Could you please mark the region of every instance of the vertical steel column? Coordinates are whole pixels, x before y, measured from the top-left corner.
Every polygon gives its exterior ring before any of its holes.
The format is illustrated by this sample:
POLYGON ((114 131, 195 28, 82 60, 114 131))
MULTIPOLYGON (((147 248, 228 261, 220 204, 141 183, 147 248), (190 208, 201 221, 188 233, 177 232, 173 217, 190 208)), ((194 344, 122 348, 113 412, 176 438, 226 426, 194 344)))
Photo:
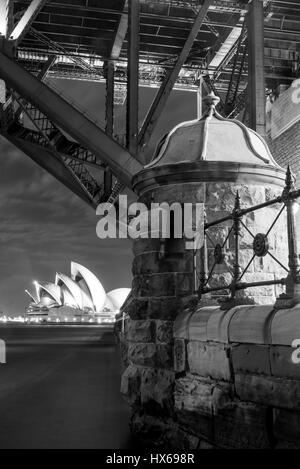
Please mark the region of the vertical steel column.
POLYGON ((156 95, 149 111, 144 121, 139 134, 139 144, 146 154, 146 148, 153 136, 153 132, 157 124, 178 76, 191 51, 192 47, 204 21, 208 11, 212 3, 212 0, 204 0, 203 4, 194 22, 184 45, 175 63, 166 76, 156 95))
MULTIPOLYGON (((288 239, 289 259, 289 263, 288 263, 292 280, 297 282, 297 279, 299 279, 300 263, 297 242, 296 219, 296 212, 295 207, 297 206, 297 202, 293 199, 287 197, 285 203, 287 211, 287 219, 288 239)), ((288 165, 286 176, 286 180, 285 193, 288 197, 288 195, 294 188, 294 183, 293 176, 291 172, 290 167, 288 165)))
POLYGON ((197 118, 200 119, 201 119, 203 111, 202 101, 203 99, 203 77, 202 74, 199 78, 199 85, 197 91, 197 118))
MULTIPOLYGON (((207 244, 207 238, 205 228, 204 229, 204 236, 203 245, 200 250, 200 261, 199 259, 200 267, 200 272, 199 285, 198 294, 200 300, 207 282, 208 274, 208 265, 207 244)), ((204 228, 207 221, 207 217, 205 207, 204 210, 204 228)))
POLYGON ((249 11, 247 20, 248 32, 248 52, 249 82, 248 87, 249 97, 250 127, 264 137, 265 136, 266 118, 265 112, 266 104, 265 82, 264 63, 264 19, 263 0, 252 0, 249 6, 249 11))
MULTIPOLYGON (((10 51, 8 40, 10 35, 13 28, 14 0, 0 0, 0 49, 12 56, 13 52, 12 50, 10 51)), ((0 80, 0 105, 5 104, 8 96, 8 91, 4 80, 0 80)))
POLYGON ((7 39, 8 39, 11 33, 13 26, 13 9, 14 5, 13 0, 1 0, 0 3, 0 36, 2 36, 7 39))
POLYGON ((129 0, 128 9, 129 16, 128 21, 128 68, 127 91, 127 114, 126 129, 127 147, 132 155, 136 156, 138 151, 138 117, 139 95, 138 91, 139 77, 139 31, 140 9, 139 0, 129 0))
MULTIPOLYGON (((106 62, 105 66, 106 88, 106 104, 105 111, 106 133, 108 136, 113 137, 114 131, 114 94, 115 74, 115 70, 114 61, 111 60, 106 62)), ((112 187, 112 174, 109 168, 106 167, 104 175, 104 189, 106 194, 110 194, 112 187)))
POLYGON ((235 261, 234 266, 234 273, 233 280, 231 284, 231 299, 234 299, 236 295, 236 286, 239 280, 241 274, 241 270, 239 260, 239 247, 240 225, 240 199, 238 191, 237 191, 235 200, 235 204, 234 209, 232 214, 233 218, 233 223, 234 245, 234 257, 235 261))

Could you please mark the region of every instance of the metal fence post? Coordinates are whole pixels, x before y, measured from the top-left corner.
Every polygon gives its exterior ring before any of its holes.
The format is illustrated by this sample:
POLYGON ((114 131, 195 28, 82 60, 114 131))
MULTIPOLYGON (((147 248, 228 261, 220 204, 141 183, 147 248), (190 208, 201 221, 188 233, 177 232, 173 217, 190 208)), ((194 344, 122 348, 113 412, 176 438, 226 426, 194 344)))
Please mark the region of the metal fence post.
POLYGON ((207 278, 208 265, 207 256, 207 241, 205 229, 205 225, 207 221, 206 210, 204 206, 204 213, 203 211, 204 221, 204 234, 203 245, 200 250, 200 271, 199 286, 199 290, 198 290, 200 300, 203 293, 204 288, 206 284, 207 278))
POLYGON ((231 284, 231 299, 234 299, 236 295, 236 286, 238 282, 239 278, 241 274, 241 270, 239 262, 239 247, 240 225, 240 198, 239 193, 237 190, 235 201, 234 209, 232 213, 233 218, 234 222, 233 224, 234 244, 234 257, 235 261, 234 266, 234 273, 233 280, 231 284))
POLYGON ((294 178, 288 165, 286 175, 286 183, 283 195, 287 213, 287 226, 288 244, 289 258, 288 263, 289 269, 289 273, 286 280, 286 292, 288 297, 292 298, 294 302, 300 301, 300 265, 297 242, 296 217, 296 207, 297 203, 294 198, 288 196, 294 189, 294 178))

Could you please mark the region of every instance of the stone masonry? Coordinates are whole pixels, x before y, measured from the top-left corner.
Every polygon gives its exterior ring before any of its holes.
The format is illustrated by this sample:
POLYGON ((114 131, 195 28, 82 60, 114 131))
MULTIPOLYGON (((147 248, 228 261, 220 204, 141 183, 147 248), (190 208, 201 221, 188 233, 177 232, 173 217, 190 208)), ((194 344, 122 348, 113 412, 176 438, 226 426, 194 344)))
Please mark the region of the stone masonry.
MULTIPOLYGON (((139 239, 134 242, 134 253, 132 293, 123 310, 127 318, 122 329, 119 321, 116 331, 120 341, 124 368, 121 390, 132 409, 131 429, 144 444, 165 449, 228 448, 241 448, 300 447, 299 431, 300 423, 299 385, 300 368, 291 361, 291 342, 300 337, 300 307, 279 311, 273 308, 274 302, 281 292, 280 288, 270 285, 258 288, 254 287, 239 291, 236 304, 218 306, 218 298, 229 294, 223 289, 213 295, 203 295, 199 302, 196 290, 193 252, 186 248, 185 239, 139 239)), ((281 194, 284 186, 285 173, 274 161, 264 141, 256 134, 237 122, 224 119, 215 112, 216 96, 208 96, 209 108, 202 119, 178 126, 170 133, 152 162, 134 177, 133 185, 141 201, 149 208, 152 202, 203 203, 208 223, 232 213, 238 190, 242 208, 266 202, 281 194)), ((244 283, 286 278, 287 272, 268 255, 251 260, 253 235, 267 232, 281 209, 278 204, 249 214, 243 218, 244 226, 239 235, 239 256, 242 271, 249 263, 249 267, 243 278, 244 283)), ((270 254, 275 255, 284 266, 288 263, 286 220, 282 214, 268 235, 270 254)), ((234 263, 234 240, 229 236, 224 246, 224 260, 217 268, 210 280, 210 286, 229 284, 234 263)), ((209 230, 207 249, 208 272, 212 266, 214 243, 224 243, 232 224, 231 220, 209 230)))

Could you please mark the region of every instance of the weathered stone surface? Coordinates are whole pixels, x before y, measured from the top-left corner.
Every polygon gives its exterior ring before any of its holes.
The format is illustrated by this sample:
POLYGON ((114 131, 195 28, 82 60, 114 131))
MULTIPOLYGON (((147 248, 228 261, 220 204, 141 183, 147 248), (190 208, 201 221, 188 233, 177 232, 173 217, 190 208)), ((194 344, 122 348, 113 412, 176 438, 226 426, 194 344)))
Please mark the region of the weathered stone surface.
POLYGON ((144 366, 164 368, 169 368, 173 367, 173 348, 171 344, 140 343, 136 343, 130 342, 128 348, 128 361, 134 364, 144 366))
POLYGON ((245 206, 247 207, 261 203, 265 201, 265 196, 264 187, 256 185, 229 184, 225 182, 221 182, 217 183, 211 183, 207 184, 206 197, 206 203, 211 206, 216 206, 218 209, 232 211, 234 207, 234 204, 237 191, 239 191, 240 200, 241 206, 245 206))
POLYGON ((135 404, 140 402, 140 394, 141 378, 139 368, 133 365, 129 365, 123 374, 121 380, 121 393, 130 405, 135 404))
POLYGON ((207 380, 201 380, 192 375, 188 375, 187 377, 176 380, 175 387, 175 410, 180 425, 189 429, 198 436, 213 442, 213 430, 214 422, 213 415, 229 405, 231 401, 231 388, 228 386, 220 386, 207 380))
POLYGON ((194 289, 194 278, 193 273, 177 273, 176 276, 176 296, 185 296, 190 295, 193 293, 194 289))
POLYGON ((183 428, 188 432, 195 434, 199 438, 203 438, 210 441, 213 441, 213 429, 214 425, 212 416, 207 414, 188 410, 182 409, 176 411, 176 414, 179 425, 183 428))
POLYGON ((161 243, 160 239, 138 239, 133 241, 133 252, 135 256, 147 252, 159 252, 161 243))
POLYGON ((119 346, 121 358, 122 366, 123 369, 127 367, 129 363, 128 360, 128 343, 122 336, 119 342, 119 346))
MULTIPOLYGON (((275 289, 274 285, 265 285, 267 286, 253 287, 249 287, 244 291, 245 295, 256 297, 254 296, 264 296, 268 297, 269 304, 273 304, 275 299, 275 289)), ((252 273, 245 273, 243 277, 243 282, 251 283, 249 282, 274 281, 274 273, 262 272, 256 272, 252 273)))
POLYGON ((244 307, 238 310, 231 319, 229 327, 229 338, 231 342, 266 344, 270 343, 271 339, 269 333, 269 326, 274 314, 274 310, 273 306, 250 306, 248 307, 244 307))
POLYGON ((161 297, 166 296, 171 296, 175 295, 176 289, 176 277, 174 273, 162 273, 158 274, 154 274, 149 277, 149 291, 151 296, 161 297))
POLYGON ((168 431, 170 430, 171 424, 168 420, 164 419, 164 421, 160 419, 155 416, 148 415, 144 413, 140 412, 136 412, 132 417, 131 422, 131 431, 143 445, 147 448, 155 448, 164 447, 166 443, 168 448, 171 445, 167 439, 168 431))
POLYGON ((230 363, 228 355, 228 348, 221 344, 205 343, 197 341, 190 341, 187 346, 189 368, 191 372, 206 377, 210 377, 219 380, 230 381, 231 379, 230 363))
POLYGON ((293 363, 292 359, 292 355, 295 349, 290 346, 282 346, 276 345, 278 346, 271 346, 271 351, 270 355, 271 361, 271 374, 276 377, 296 379, 300 380, 300 364, 293 363))
MULTIPOLYGON (((274 314, 271 308, 238 307, 226 312, 218 307, 195 308, 194 304, 187 307, 185 300, 193 293, 192 262, 192 253, 183 253, 182 244, 169 243, 170 253, 164 258, 159 255, 162 241, 149 239, 134 241, 135 259, 134 263, 133 300, 127 309, 132 321, 125 330, 129 343, 127 356, 130 365, 126 370, 122 379, 122 390, 135 410, 132 422, 134 430, 147 441, 157 447, 191 449, 207 446, 242 448, 266 448, 270 446, 267 429, 272 439, 272 434, 270 405, 300 411, 300 379, 286 379, 295 376, 287 361, 288 349, 273 348, 269 355, 271 337, 269 333, 274 314), (175 319, 174 327, 172 335, 172 323, 175 319)), ((272 193, 260 184, 206 183, 176 184, 161 186, 155 193, 155 202, 193 202, 207 199, 206 209, 208 221, 219 218, 232 212, 238 188, 242 207, 264 202, 272 193)), ((280 268, 267 256, 252 263, 249 270, 243 277, 243 281, 272 280, 281 274, 280 268)), ((225 263, 216 267, 216 276, 211 279, 211 287, 221 282, 227 284, 231 279, 228 269, 234 267, 233 240, 231 235, 225 245, 225 263)), ((266 231, 266 223, 271 223, 276 215, 277 208, 249 214, 244 220, 254 233, 266 231)), ((259 288, 251 288, 241 293, 252 301, 270 304, 275 297, 278 287, 267 286, 259 288)), ((252 236, 242 228, 240 239, 240 265, 245 266, 252 255, 252 236)), ((279 219, 275 231, 270 234, 270 250, 276 249, 282 257, 281 249, 286 239, 282 224, 279 219)), ((288 416, 276 416, 278 444, 295 444, 281 421, 288 420, 288 416)), ((287 324, 289 317, 277 318, 277 325, 272 330, 272 339, 287 341, 287 324)), ((224 241, 233 220, 229 221, 212 229, 210 234, 214 243, 224 241)), ((152 189, 142 195, 147 204, 152 202, 154 193, 152 189)), ((294 433, 299 433, 297 421, 291 425, 294 433)), ((212 259, 212 250, 210 245, 208 256, 212 259)), ((298 330, 294 321, 293 332, 298 330)))
POLYGON ((241 374, 236 374, 235 379, 236 393, 241 400, 253 402, 265 405, 269 405, 282 408, 300 410, 300 381, 265 376, 261 375, 241 374))
POLYGON ((203 440, 201 440, 197 449, 201 450, 204 449, 204 450, 209 449, 215 449, 215 447, 211 444, 203 440))
POLYGON ((207 323, 211 314, 216 308, 216 306, 210 306, 206 307, 197 309, 190 319, 189 324, 189 340, 207 341, 207 323))
POLYGON ((248 344, 240 344, 232 347, 231 351, 231 355, 233 368, 235 373, 247 373, 264 374, 269 375, 271 374, 270 353, 270 348, 268 345, 248 344))
MULTIPOLYGON (((267 256, 263 257, 256 257, 253 262, 254 270, 256 272, 271 273, 275 273, 279 275, 279 278, 287 276, 286 275, 286 271, 279 266, 270 256, 267 256)), ((276 256, 276 252, 274 255, 276 256)))
POLYGON ((273 426, 274 436, 280 441, 287 441, 292 442, 297 444, 298 449, 300 449, 300 412, 295 412, 294 410, 274 409, 273 412, 273 426))
POLYGON ((168 320, 174 320, 179 312, 181 308, 181 301, 174 297, 165 297, 157 298, 151 297, 149 303, 149 307, 148 314, 149 318, 155 319, 168 320))
POLYGON ((274 449, 278 449, 292 450, 298 450, 299 448, 299 444, 287 441, 278 441, 274 449))
POLYGON ((155 362, 157 367, 164 368, 173 368, 174 359, 173 356, 173 345, 169 343, 165 344, 158 344, 160 343, 156 344, 156 360, 155 362))
POLYGON ((229 324, 233 315, 235 314, 237 308, 240 307, 233 308, 229 310, 221 310, 220 307, 216 307, 211 313, 208 318, 206 329, 207 340, 211 341, 215 341, 221 343, 228 343, 229 341, 228 332, 229 324))
POLYGON ((155 322, 148 320, 130 320, 129 322, 127 335, 127 339, 132 342, 143 342, 145 343, 154 341, 155 329, 155 322))
POLYGON ((173 371, 158 369, 145 368, 141 372, 141 402, 148 410, 152 410, 157 413, 157 408, 169 411, 173 410, 174 390, 174 384, 175 376, 173 371))
POLYGON ((186 309, 184 310, 179 312, 179 313, 176 317, 173 327, 173 334, 175 338, 181 338, 188 339, 189 337, 189 324, 191 317, 194 313, 193 309, 186 309))
POLYGON ((132 292, 135 297, 154 297, 175 296, 176 290, 176 273, 158 273, 149 275, 147 274, 135 276, 132 283, 132 292))
POLYGON ((177 379, 175 385, 175 408, 178 410, 185 410, 211 415, 218 412, 221 409, 226 408, 231 403, 233 392, 232 384, 224 383, 220 383, 207 379, 198 377, 189 373, 185 377, 177 379))
POLYGON ((134 297, 149 297, 150 295, 150 291, 149 282, 150 276, 146 275, 138 275, 134 277, 132 281, 132 293, 134 297))
POLYGON ((271 330, 272 344, 285 345, 290 346, 293 340, 300 338, 300 304, 292 308, 277 311, 272 321, 271 330))
POLYGON ((214 442, 220 447, 242 449, 262 449, 271 447, 268 437, 267 424, 267 411, 266 407, 247 403, 232 403, 231 407, 219 411, 215 417, 215 423, 214 442))
POLYGON ((207 248, 213 250, 216 244, 221 244, 222 246, 224 242, 227 237, 229 229, 227 226, 219 225, 218 225, 211 227, 208 231, 209 237, 207 240, 207 248))
POLYGON ((155 343, 129 343, 128 350, 128 360, 133 363, 137 365, 146 366, 150 366, 154 368, 156 365, 156 354, 157 352, 155 343))
POLYGON ((159 253, 157 252, 148 252, 135 256, 135 257, 133 261, 132 268, 132 272, 135 277, 135 275, 146 274, 150 274, 159 272, 159 253))
POLYGON ((187 360, 186 347, 186 343, 185 339, 177 338, 174 341, 174 368, 175 372, 180 373, 186 370, 187 368, 187 360))
POLYGON ((147 298, 143 298, 135 297, 131 302, 129 308, 126 309, 126 312, 129 314, 130 318, 134 320, 143 319, 147 318, 148 313, 148 309, 149 299, 147 298))
POLYGON ((188 411, 201 414, 213 415, 213 394, 214 384, 207 380, 201 380, 193 375, 189 375, 186 377, 176 380, 175 387, 175 409, 179 411, 188 411))
POLYGON ((166 343, 171 343, 173 339, 173 321, 165 321, 157 320, 156 322, 155 320, 156 330, 156 340, 157 342, 166 343))
MULTIPOLYGON (((232 279, 232 277, 229 273, 229 271, 233 271, 234 266, 235 262, 234 248, 232 245, 231 250, 223 250, 224 255, 224 259, 222 264, 217 264, 214 268, 214 274, 224 274, 229 274, 229 276, 224 275, 224 285, 228 285, 232 279)), ((252 257, 253 253, 252 249, 240 248, 239 253, 239 263, 242 270, 247 266, 252 257)), ((214 249, 208 251, 208 268, 211 270, 215 262, 214 253, 214 249)), ((250 264, 246 272, 254 272, 253 264, 250 264)), ((216 275, 216 281, 217 283, 218 275, 216 275)), ((232 244, 235 243, 233 239, 232 244)))
POLYGON ((281 195, 282 191, 280 188, 272 187, 266 187, 265 190, 265 197, 266 201, 269 201, 274 199, 280 195, 281 195))
POLYGON ((185 431, 176 424, 175 425, 173 420, 165 418, 161 419, 156 416, 149 415, 145 413, 135 413, 132 419, 131 427, 133 432, 144 447, 148 450, 151 448, 161 449, 165 451, 168 450, 173 450, 177 452, 180 450, 185 451, 198 449, 199 443, 199 438, 185 431))
MULTIPOLYGON (((134 276, 139 275, 156 274, 160 273, 177 272, 192 272, 193 266, 193 262, 192 253, 188 251, 184 251, 184 245, 183 248, 177 252, 175 252, 173 247, 171 254, 170 252, 168 256, 161 258, 159 256, 159 252, 145 252, 136 256, 135 256, 132 267, 132 272, 134 276)), ((168 245, 166 245, 168 249, 172 248, 168 245)))

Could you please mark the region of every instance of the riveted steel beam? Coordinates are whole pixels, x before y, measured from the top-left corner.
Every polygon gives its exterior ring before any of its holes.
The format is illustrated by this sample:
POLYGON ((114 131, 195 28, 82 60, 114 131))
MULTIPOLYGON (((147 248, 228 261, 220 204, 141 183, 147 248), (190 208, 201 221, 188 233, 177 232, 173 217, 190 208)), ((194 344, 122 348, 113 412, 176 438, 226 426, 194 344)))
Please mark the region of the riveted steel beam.
POLYGON ((25 98, 35 106, 50 119, 60 128, 82 145, 93 153, 99 160, 108 164, 114 174, 125 184, 131 187, 131 180, 134 175, 142 169, 141 164, 124 148, 103 132, 98 125, 69 103, 61 96, 56 92, 26 71, 18 64, 0 52, 0 77, 13 89, 21 96, 25 98))
POLYGON ((32 0, 30 4, 25 12, 17 24, 14 28, 9 38, 9 39, 13 41, 17 44, 22 40, 29 29, 34 20, 45 4, 46 4, 47 0, 32 0))
POLYGON ((139 145, 143 150, 145 152, 146 147, 149 143, 153 135, 153 132, 156 126, 169 97, 181 69, 188 57, 196 37, 206 17, 209 8, 212 3, 212 0, 205 0, 197 16, 186 41, 173 68, 170 70, 157 93, 155 98, 143 124, 139 134, 139 145))

